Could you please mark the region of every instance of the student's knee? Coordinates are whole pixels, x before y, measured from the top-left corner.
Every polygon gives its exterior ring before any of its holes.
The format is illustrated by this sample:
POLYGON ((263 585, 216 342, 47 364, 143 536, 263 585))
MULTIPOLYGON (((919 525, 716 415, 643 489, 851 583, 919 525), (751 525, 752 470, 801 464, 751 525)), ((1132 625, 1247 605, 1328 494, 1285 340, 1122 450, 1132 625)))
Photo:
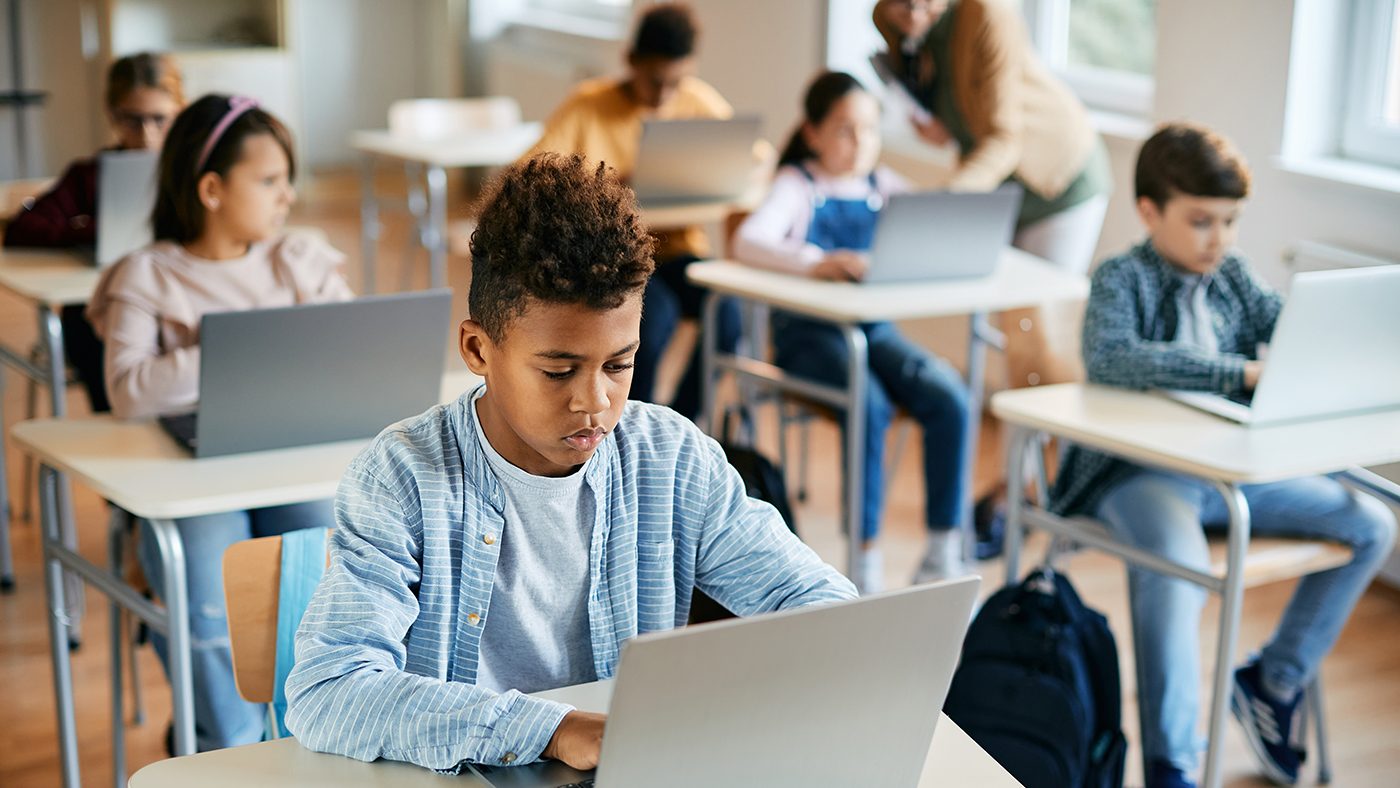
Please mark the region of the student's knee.
POLYGON ((1393 512, 1384 502, 1368 494, 1353 493, 1355 512, 1347 531, 1354 556, 1354 560, 1379 566, 1393 551, 1397 536, 1397 523, 1393 512))
POLYGON ((1171 475, 1142 471, 1118 485, 1108 493, 1098 507, 1098 515, 1120 540, 1180 565, 1201 571, 1209 569, 1209 550, 1200 518, 1199 492, 1190 482, 1171 475))

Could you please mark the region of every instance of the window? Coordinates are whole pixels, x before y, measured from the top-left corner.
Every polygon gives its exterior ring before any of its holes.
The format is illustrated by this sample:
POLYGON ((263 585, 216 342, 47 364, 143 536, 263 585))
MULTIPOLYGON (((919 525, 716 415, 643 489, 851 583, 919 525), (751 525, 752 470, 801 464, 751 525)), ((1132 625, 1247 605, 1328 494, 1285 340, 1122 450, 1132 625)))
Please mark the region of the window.
POLYGON ((1400 167, 1400 3, 1395 0, 1353 0, 1349 70, 1345 109, 1342 114, 1341 151, 1344 157, 1400 167))
POLYGON ((1156 0, 1024 0, 1024 7, 1033 40, 1049 67, 1064 79, 1091 108, 1145 117, 1151 110, 1156 31, 1155 22, 1156 0))

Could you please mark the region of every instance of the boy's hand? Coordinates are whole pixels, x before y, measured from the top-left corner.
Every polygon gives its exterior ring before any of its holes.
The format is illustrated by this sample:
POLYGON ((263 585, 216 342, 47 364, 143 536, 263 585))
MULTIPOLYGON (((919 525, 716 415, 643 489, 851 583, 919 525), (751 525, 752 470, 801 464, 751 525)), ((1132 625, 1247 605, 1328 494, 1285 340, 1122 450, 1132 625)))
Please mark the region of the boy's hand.
POLYGON ((561 761, 574 769, 585 770, 597 768, 607 715, 576 710, 567 713, 556 729, 550 741, 542 753, 543 757, 561 761))
POLYGON ((837 250, 827 254, 820 262, 811 269, 811 275, 816 278, 832 281, 860 281, 865 274, 869 264, 865 255, 847 250, 837 250))
POLYGON ((1246 390, 1253 391, 1257 386, 1262 370, 1263 363, 1261 361, 1253 360, 1245 362, 1244 373, 1244 386, 1246 390))

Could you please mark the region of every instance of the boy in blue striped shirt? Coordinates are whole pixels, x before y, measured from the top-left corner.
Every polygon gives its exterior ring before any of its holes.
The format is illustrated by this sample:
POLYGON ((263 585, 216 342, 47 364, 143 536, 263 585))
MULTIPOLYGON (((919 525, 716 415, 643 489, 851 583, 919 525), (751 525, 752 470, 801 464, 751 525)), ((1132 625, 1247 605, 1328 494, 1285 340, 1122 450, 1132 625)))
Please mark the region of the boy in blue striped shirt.
POLYGON ((718 445, 673 411, 627 399, 640 331, 642 293, 653 268, 651 238, 637 215, 634 198, 611 170, 582 158, 545 154, 508 169, 493 187, 472 239, 471 317, 460 326, 460 353, 486 384, 443 406, 388 428, 350 465, 338 491, 329 566, 298 632, 295 667, 287 682, 287 726, 306 747, 365 760, 385 758, 455 773, 464 762, 516 765, 553 757, 579 769, 596 766, 605 719, 527 693, 612 677, 623 641, 638 634, 684 625, 694 587, 741 615, 855 598, 855 587, 793 536, 771 505, 751 499, 718 445))
MULTIPOLYGON (((1280 295, 1259 281, 1246 260, 1233 249, 1239 215, 1249 190, 1249 170, 1232 145, 1209 129, 1174 123, 1156 132, 1141 148, 1135 174, 1137 207, 1149 238, 1126 253, 1103 262, 1094 274, 1085 320, 1082 349, 1091 382, 1128 388, 1186 389, 1237 396, 1252 391, 1262 370, 1257 348, 1269 341, 1282 306, 1280 295)), ((1278 784, 1294 785, 1305 753, 1295 723, 1304 687, 1312 680, 1360 596, 1392 549, 1396 522, 1384 504, 1369 496, 1353 493, 1329 477, 1312 477, 1242 488, 1251 511, 1252 533, 1331 540, 1352 549, 1348 565, 1303 577, 1273 637, 1254 660, 1235 671, 1232 708, 1265 775, 1278 784)), ((1200 747, 1196 729, 1200 690, 1199 619, 1206 590, 1185 581, 1134 566, 1129 571, 1146 785, 1150 788, 1189 787, 1200 747)), ((1228 521, 1223 499, 1205 481, 1136 465, 1073 446, 1066 454, 1050 503, 1062 515, 1088 514, 1106 523, 1122 541, 1207 573, 1210 564, 1203 527, 1221 527, 1228 521)))

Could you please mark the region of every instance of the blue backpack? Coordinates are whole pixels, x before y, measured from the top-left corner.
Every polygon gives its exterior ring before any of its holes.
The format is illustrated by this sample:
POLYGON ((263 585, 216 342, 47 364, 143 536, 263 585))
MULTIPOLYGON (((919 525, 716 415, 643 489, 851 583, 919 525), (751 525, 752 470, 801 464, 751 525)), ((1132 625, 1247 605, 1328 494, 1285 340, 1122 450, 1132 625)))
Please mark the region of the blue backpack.
POLYGON ((1084 606, 1065 576, 1040 568, 1020 584, 1004 587, 988 600, 970 627, 945 706, 945 712, 1026 788, 1120 788, 1123 783, 1126 741, 1121 730, 1121 696, 1116 644, 1104 616, 1084 606))

